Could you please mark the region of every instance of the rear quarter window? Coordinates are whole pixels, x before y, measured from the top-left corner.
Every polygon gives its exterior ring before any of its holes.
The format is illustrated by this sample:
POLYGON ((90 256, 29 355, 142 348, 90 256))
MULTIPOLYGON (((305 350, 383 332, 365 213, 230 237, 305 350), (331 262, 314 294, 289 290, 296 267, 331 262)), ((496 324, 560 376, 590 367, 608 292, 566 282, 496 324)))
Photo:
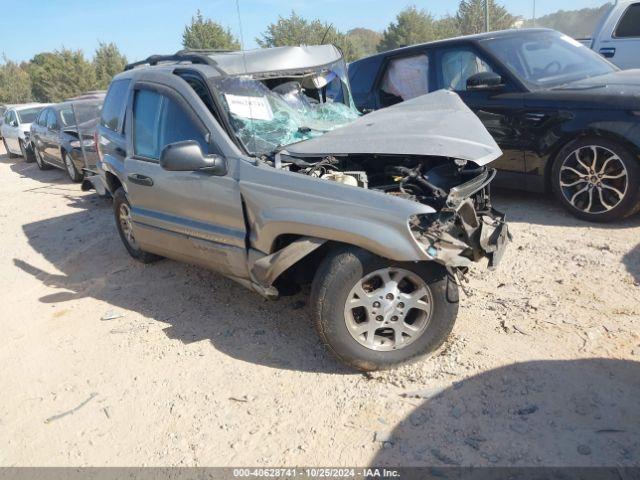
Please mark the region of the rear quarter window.
POLYGON ((129 78, 112 82, 110 86, 102 108, 101 125, 113 131, 118 131, 120 120, 123 116, 127 99, 127 94, 130 82, 129 78))

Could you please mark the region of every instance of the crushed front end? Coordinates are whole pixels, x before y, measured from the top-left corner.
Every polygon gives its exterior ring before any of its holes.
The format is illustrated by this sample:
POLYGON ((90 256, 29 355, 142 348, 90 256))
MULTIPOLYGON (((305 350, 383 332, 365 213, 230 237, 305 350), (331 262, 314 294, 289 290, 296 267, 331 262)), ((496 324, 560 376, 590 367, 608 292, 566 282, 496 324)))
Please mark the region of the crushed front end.
POLYGON ((478 175, 463 183, 450 189, 439 211, 432 214, 413 216, 410 220, 410 229, 415 238, 433 260, 453 269, 465 269, 473 262, 477 262, 486 257, 489 269, 493 269, 498 265, 511 238, 505 219, 505 215, 492 207, 490 199, 490 184, 497 171, 485 167, 480 169, 478 175))

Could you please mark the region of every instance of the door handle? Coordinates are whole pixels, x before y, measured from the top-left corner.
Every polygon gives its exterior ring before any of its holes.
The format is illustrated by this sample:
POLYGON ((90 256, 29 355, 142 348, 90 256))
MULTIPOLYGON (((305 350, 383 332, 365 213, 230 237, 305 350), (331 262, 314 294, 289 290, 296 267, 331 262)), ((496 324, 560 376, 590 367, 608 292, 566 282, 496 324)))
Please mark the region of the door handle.
POLYGON ((606 58, 610 58, 614 57, 616 50, 617 49, 612 47, 608 47, 606 48, 602 48, 598 51, 602 56, 606 58))
POLYGON ((152 178, 144 175, 138 174, 130 174, 127 178, 132 183, 144 186, 153 186, 154 183, 152 178))

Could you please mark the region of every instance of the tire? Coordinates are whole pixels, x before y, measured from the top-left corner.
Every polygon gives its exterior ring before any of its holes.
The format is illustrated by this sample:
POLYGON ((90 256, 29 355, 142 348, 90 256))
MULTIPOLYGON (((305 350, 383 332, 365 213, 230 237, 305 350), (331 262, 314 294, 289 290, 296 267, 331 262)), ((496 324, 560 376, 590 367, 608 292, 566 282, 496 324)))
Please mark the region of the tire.
POLYGON ((551 177, 551 185, 554 193, 565 209, 578 218, 593 222, 611 222, 622 219, 632 214, 640 208, 640 165, 637 158, 625 147, 618 143, 607 139, 595 137, 586 137, 572 141, 560 150, 554 160, 551 177))
POLYGON ((52 168, 53 167, 43 161, 41 154, 38 149, 34 146, 34 157, 37 165, 40 170, 48 170, 52 168))
POLYGON ((433 262, 394 262, 358 248, 348 246, 338 248, 325 257, 316 274, 312 285, 311 302, 314 325, 323 344, 344 364, 361 371, 372 371, 390 368, 419 359, 437 350, 444 342, 452 330, 458 313, 458 288, 442 266, 433 262), (391 278, 398 280, 404 276, 399 285, 409 280, 417 286, 424 286, 427 295, 420 296, 422 305, 428 305, 429 313, 394 302, 407 298, 403 286, 392 300, 388 292, 384 298, 378 294, 384 292, 374 283, 383 279, 377 277, 380 272, 390 272, 391 278), (368 307, 352 306, 361 302, 355 298, 363 279, 367 279, 372 290, 368 292, 368 307), (398 341, 397 332, 412 322, 417 332, 406 338, 401 334, 402 341, 398 341), (403 305, 402 313, 394 307, 398 305, 403 305), (364 328, 370 331, 360 334, 359 330, 364 328), (356 302, 347 306, 348 299, 356 302))
POLYGON ((68 152, 63 152, 63 160, 65 165, 65 169, 69 177, 73 182, 77 183, 81 182, 84 177, 82 173, 78 171, 71 157, 68 152))
POLYGON ((11 153, 8 147, 5 139, 3 137, 3 142, 5 151, 9 159, 10 158, 15 158, 19 156, 17 154, 11 153))
POLYGON ((21 156, 26 162, 28 159, 28 157, 25 146, 24 147, 24 143, 20 138, 19 143, 19 147, 21 152, 21 156))
POLYGON ((141 250, 135 241, 132 230, 125 231, 123 223, 128 223, 122 218, 125 210, 129 212, 128 227, 131 230, 130 208, 130 204, 126 196, 125 190, 121 187, 115 192, 113 201, 114 215, 118 232, 123 243, 129 254, 135 259, 145 264, 155 262, 163 257, 141 250))

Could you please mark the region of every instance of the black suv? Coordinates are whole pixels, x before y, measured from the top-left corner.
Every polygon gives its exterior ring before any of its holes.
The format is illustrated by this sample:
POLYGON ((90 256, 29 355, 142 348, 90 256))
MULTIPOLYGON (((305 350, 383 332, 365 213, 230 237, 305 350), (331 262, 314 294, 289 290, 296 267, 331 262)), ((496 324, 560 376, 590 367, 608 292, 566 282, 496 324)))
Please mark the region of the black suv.
POLYGON ((621 71, 602 57, 566 35, 548 29, 526 29, 495 32, 416 45, 382 53, 349 64, 349 75, 356 106, 364 111, 376 110, 440 89, 455 91, 478 116, 505 153, 492 165, 498 170, 495 185, 538 192, 552 190, 565 208, 577 217, 591 221, 612 221, 631 215, 640 208, 640 70, 621 71))

